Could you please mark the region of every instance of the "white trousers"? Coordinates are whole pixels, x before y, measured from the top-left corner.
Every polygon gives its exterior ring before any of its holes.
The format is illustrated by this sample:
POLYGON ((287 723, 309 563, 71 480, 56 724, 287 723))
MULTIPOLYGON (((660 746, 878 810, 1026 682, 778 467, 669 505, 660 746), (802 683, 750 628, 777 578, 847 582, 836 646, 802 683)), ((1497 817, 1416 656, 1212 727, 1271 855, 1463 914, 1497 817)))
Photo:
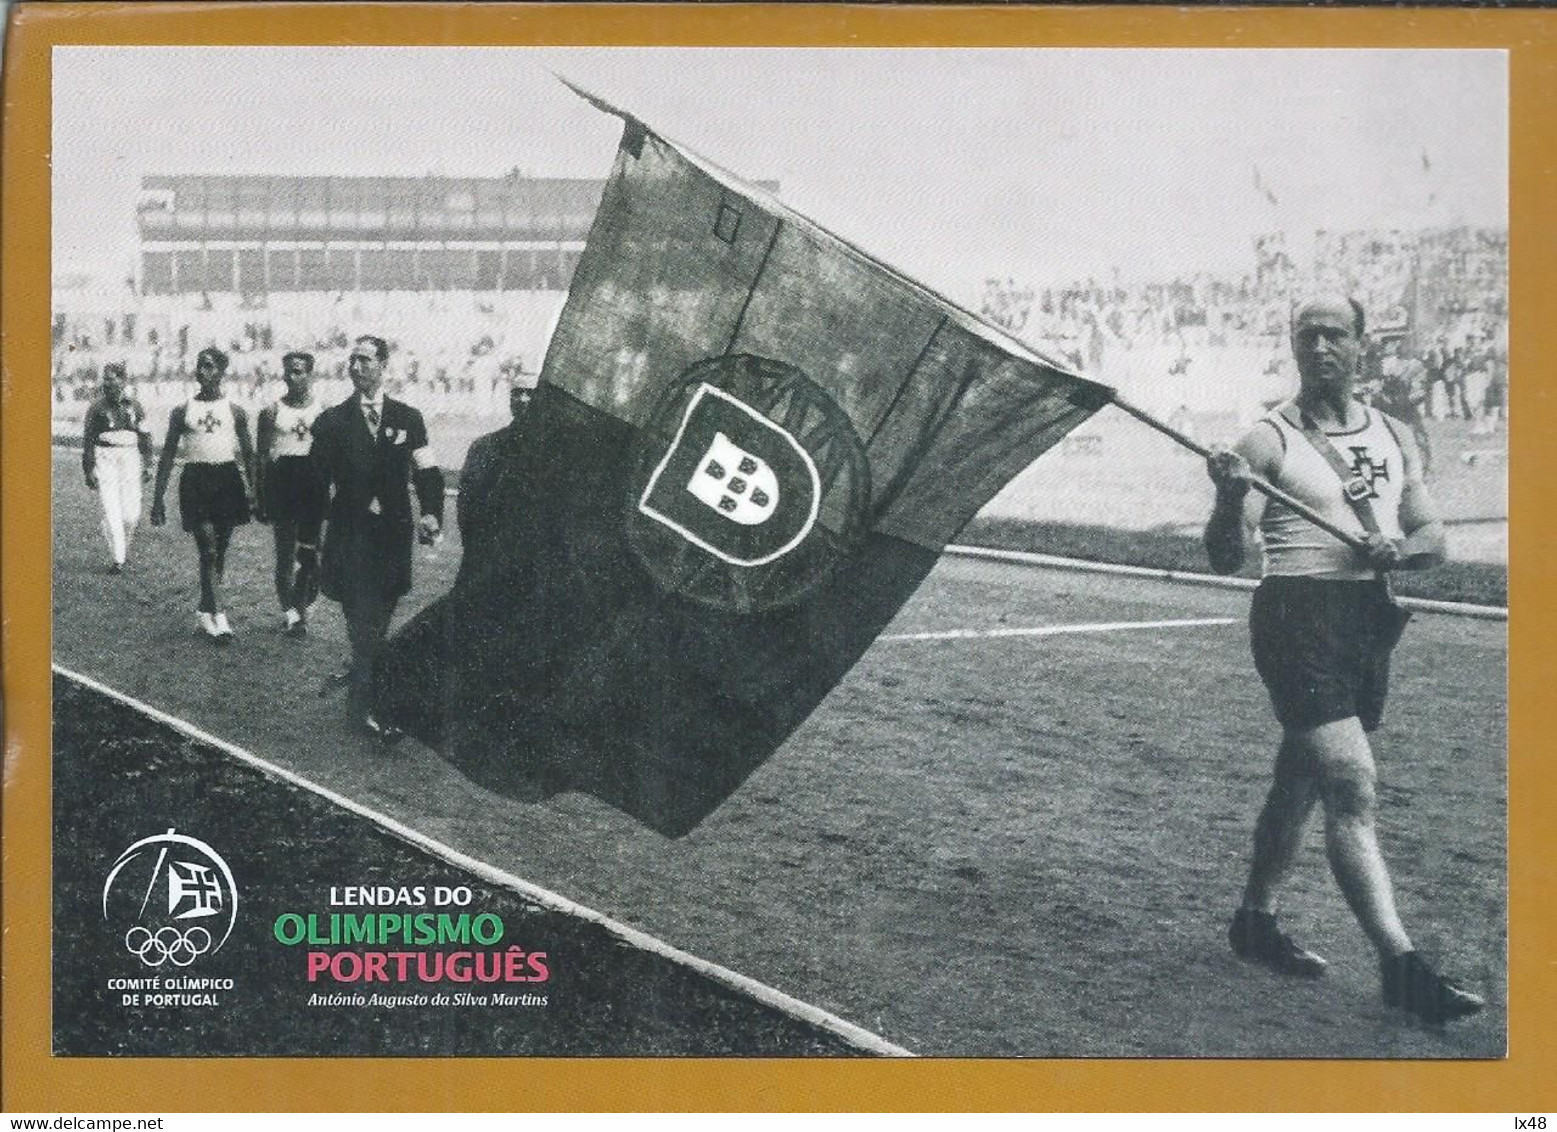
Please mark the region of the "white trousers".
POLYGON ((95 468, 103 514, 102 528, 114 562, 123 565, 139 519, 142 500, 142 465, 139 450, 134 447, 113 447, 97 446, 95 454, 95 468))

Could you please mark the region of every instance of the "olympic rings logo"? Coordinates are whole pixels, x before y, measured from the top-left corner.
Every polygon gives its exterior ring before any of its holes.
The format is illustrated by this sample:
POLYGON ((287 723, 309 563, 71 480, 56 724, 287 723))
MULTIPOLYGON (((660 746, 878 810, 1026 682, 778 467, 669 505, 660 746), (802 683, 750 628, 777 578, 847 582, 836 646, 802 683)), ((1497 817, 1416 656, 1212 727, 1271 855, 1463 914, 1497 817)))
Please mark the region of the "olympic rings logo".
POLYGON ((138 958, 148 967, 157 967, 168 961, 178 967, 186 967, 212 947, 212 935, 203 927, 196 925, 182 932, 171 926, 165 926, 154 932, 143 926, 136 925, 127 932, 124 940, 127 951, 138 958))
POLYGON ((105 880, 102 893, 102 916, 127 952, 148 968, 185 968, 220 951, 234 930, 240 896, 230 868, 214 848, 199 839, 168 829, 166 833, 138 840, 118 855, 105 880))

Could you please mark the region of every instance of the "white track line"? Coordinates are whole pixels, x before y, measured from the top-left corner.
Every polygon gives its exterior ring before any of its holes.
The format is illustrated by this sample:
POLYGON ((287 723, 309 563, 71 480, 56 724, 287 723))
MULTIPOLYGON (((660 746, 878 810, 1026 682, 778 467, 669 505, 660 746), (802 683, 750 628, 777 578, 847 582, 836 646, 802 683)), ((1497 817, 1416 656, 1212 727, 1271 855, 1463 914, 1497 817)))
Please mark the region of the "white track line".
POLYGON ((1057 625, 1022 628, 1002 628, 983 630, 957 630, 881 635, 878 641, 923 641, 977 639, 1013 637, 1039 637, 1100 632, 1232 625, 1241 623, 1235 618, 1190 619, 1057 625))
POLYGON ((836 1035, 865 1052, 891 1057, 914 1057, 911 1052, 824 1009, 801 1001, 772 987, 687 952, 560 895, 458 851, 383 814, 208 733, 190 723, 84 675, 54 663, 54 672, 118 701, 194 739, 213 746, 270 777, 286 781, 370 821, 400 839, 455 866, 473 872, 487 882, 501 886, 546 909, 598 924, 626 943, 692 969, 714 981, 753 998, 763 1004, 836 1035))

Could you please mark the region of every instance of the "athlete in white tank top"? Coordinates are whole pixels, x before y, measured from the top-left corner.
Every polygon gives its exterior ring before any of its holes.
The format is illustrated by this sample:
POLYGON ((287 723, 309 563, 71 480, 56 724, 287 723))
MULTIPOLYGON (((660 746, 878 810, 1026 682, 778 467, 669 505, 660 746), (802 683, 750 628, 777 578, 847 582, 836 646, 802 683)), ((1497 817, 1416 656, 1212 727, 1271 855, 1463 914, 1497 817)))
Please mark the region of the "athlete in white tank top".
POLYGON ((229 358, 223 351, 210 346, 199 353, 195 375, 201 392, 173 410, 157 470, 150 520, 155 527, 165 524, 165 495, 174 465, 181 449, 186 464, 180 484, 180 506, 198 552, 200 601, 196 612, 204 635, 222 643, 234 637, 223 602, 222 585, 226 554, 234 526, 246 522, 253 507, 253 455, 245 412, 220 393, 229 358), (198 498, 198 519, 192 518, 190 508, 198 498))
POLYGON ((1364 311, 1346 296, 1326 296, 1295 308, 1290 335, 1302 386, 1294 402, 1256 424, 1233 449, 1213 451, 1207 465, 1218 496, 1204 535, 1212 566, 1223 574, 1239 570, 1256 526, 1265 539, 1265 578, 1255 596, 1250 641, 1283 731, 1270 789, 1255 827, 1253 854, 1240 904, 1232 918, 1227 935, 1234 954, 1289 975, 1318 977, 1328 964, 1280 930, 1275 915, 1279 886, 1294 869, 1312 811, 1322 804, 1329 864, 1347 902, 1378 953, 1384 1002, 1435 1024, 1476 1013, 1486 1005, 1482 997, 1443 977, 1415 951, 1396 907, 1393 885, 1376 837, 1376 769, 1363 713, 1376 723, 1382 708, 1389 654, 1400 632, 1383 593, 1369 580, 1388 571, 1427 567, 1443 560, 1444 533, 1423 480, 1412 439, 1354 397, 1365 332, 1364 311), (1343 530, 1358 532, 1356 548, 1320 531, 1289 508, 1250 490, 1251 474, 1282 488, 1343 530), (1378 532, 1370 534, 1347 501, 1343 478, 1365 487, 1378 532), (1347 477, 1307 437, 1317 430, 1316 441, 1334 448, 1347 477))
POLYGON ((308 485, 315 475, 309 458, 312 448, 312 427, 322 408, 310 394, 315 359, 311 353, 293 350, 281 359, 287 394, 261 412, 258 433, 259 496, 264 512, 260 520, 269 522, 273 536, 275 589, 282 612, 282 627, 290 637, 306 636, 308 611, 318 592, 318 546, 322 514, 323 487, 319 487, 319 511, 312 508, 308 485))

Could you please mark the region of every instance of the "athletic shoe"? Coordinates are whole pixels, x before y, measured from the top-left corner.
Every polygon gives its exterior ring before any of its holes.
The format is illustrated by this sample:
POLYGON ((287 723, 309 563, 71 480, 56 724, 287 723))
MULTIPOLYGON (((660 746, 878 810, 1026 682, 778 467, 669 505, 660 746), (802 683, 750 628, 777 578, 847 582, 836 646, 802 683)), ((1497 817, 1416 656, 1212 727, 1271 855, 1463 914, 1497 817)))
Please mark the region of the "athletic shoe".
POLYGON ((228 641, 234 637, 234 633, 229 623, 225 612, 219 612, 214 615, 214 622, 217 634, 221 638, 228 641))
POLYGON ((206 636, 216 640, 222 635, 212 614, 204 611, 198 611, 198 617, 200 628, 206 636))
POLYGON ((283 628, 286 635, 296 638, 306 637, 307 633, 306 621, 303 615, 294 608, 290 608, 285 611, 283 628))
POLYGON ((108 567, 108 573, 111 575, 120 575, 123 571, 123 564, 117 562, 113 562, 108 567))
POLYGON ((1454 981, 1440 975, 1414 950, 1382 960, 1381 967, 1383 997, 1386 1005, 1406 1010, 1431 1023, 1440 1024, 1478 1013, 1486 1006, 1484 998, 1462 987, 1454 981))
POLYGON ((1322 957, 1300 946, 1278 929, 1275 914, 1241 907, 1235 914, 1229 927, 1229 941, 1234 954, 1243 959, 1260 963, 1279 973, 1307 978, 1317 978, 1323 976, 1329 964, 1322 957))

